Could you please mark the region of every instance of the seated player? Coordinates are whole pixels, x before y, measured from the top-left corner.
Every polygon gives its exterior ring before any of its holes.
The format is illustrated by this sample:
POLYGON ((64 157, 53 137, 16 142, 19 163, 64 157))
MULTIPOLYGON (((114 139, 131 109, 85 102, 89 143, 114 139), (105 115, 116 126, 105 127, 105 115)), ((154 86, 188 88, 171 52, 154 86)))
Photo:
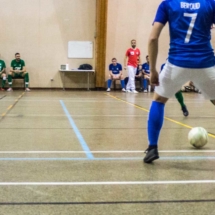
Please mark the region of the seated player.
POLYGON ((115 58, 112 59, 112 64, 109 65, 109 74, 108 85, 107 92, 110 92, 111 90, 112 79, 113 80, 120 80, 122 88, 123 93, 124 92, 126 91, 125 88, 125 84, 123 79, 122 68, 121 64, 117 63, 117 59, 115 58))
POLYGON ((12 86, 12 78, 20 78, 18 77, 24 78, 25 82, 25 91, 30 91, 29 87, 28 89, 29 79, 29 75, 27 71, 26 73, 26 69, 24 60, 20 59, 20 54, 18 53, 15 54, 15 59, 11 61, 11 67, 10 71, 8 75, 8 79, 9 89, 6 91, 13 91, 12 86))
MULTIPOLYGON (((189 113, 185 104, 184 105, 184 100, 181 90, 179 90, 175 95, 176 98, 181 106, 181 110, 182 110, 184 116, 188 116, 189 114, 189 113)), ((162 72, 163 69, 165 65, 165 62, 164 64, 162 64, 160 73, 161 72, 162 72)))
POLYGON ((0 73, 2 80, 2 86, 1 90, 3 91, 6 89, 4 89, 6 81, 6 65, 4 61, 2 60, 0 60, 0 73))
MULTIPOLYGON (((148 92, 149 90, 148 91, 148 86, 151 85, 150 82, 150 69, 149 58, 147 54, 146 59, 146 64, 145 62, 142 66, 143 74, 143 86, 144 92, 148 92)), ((151 86, 151 92, 155 91, 154 90, 154 86, 151 86)))

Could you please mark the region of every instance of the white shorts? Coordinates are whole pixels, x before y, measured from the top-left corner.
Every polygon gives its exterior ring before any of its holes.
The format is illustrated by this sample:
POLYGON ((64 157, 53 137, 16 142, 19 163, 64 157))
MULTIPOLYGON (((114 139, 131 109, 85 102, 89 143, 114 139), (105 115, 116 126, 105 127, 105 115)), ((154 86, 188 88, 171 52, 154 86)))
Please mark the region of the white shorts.
POLYGON ((206 99, 215 100, 215 67, 214 67, 199 69, 184 68, 173 65, 167 61, 162 71, 159 76, 159 84, 160 85, 155 88, 155 92, 159 95, 166 98, 170 98, 174 96, 176 92, 180 90, 182 85, 189 81, 192 81, 197 88, 201 90, 202 93, 206 99))

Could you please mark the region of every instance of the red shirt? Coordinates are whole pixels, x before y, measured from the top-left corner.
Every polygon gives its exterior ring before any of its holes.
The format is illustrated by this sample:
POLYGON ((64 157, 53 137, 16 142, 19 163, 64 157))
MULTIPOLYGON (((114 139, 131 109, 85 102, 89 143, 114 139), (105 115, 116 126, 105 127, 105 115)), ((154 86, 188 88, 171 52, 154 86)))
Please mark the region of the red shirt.
POLYGON ((137 48, 134 49, 130 48, 129 48, 126 53, 127 58, 128 56, 128 61, 127 65, 135 67, 137 67, 137 60, 140 55, 140 50, 137 48))

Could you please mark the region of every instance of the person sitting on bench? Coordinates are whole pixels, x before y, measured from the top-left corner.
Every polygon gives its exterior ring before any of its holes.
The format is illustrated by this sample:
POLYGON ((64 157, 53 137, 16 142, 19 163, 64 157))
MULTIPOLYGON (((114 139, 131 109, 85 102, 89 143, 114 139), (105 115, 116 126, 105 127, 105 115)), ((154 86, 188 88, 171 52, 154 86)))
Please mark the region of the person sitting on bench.
POLYGON ((8 79, 9 89, 6 91, 12 91, 12 79, 15 78, 24 78, 25 82, 25 91, 30 91, 29 87, 28 89, 29 79, 29 75, 27 71, 26 73, 26 69, 24 60, 20 59, 20 53, 16 53, 15 55, 15 59, 11 61, 11 67, 10 71, 8 75, 8 79))
POLYGON ((108 85, 107 92, 110 92, 111 90, 112 79, 113 80, 120 80, 122 88, 123 93, 124 92, 126 91, 125 88, 124 80, 123 79, 122 68, 121 64, 117 63, 117 59, 115 58, 112 59, 112 64, 109 65, 109 74, 108 85))
POLYGON ((6 65, 4 61, 2 60, 0 60, 0 75, 2 79, 2 86, 1 90, 3 91, 6 89, 4 89, 7 77, 6 76, 6 65))

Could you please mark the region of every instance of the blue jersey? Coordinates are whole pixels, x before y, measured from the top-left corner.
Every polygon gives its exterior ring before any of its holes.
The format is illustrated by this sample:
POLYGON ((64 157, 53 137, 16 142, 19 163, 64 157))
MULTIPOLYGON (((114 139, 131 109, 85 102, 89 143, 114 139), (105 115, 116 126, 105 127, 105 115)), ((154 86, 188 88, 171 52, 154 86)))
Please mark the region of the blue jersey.
POLYGON ((120 74, 120 71, 122 71, 122 67, 121 64, 117 63, 115 67, 113 64, 110 64, 109 67, 109 71, 113 71, 112 72, 114 75, 119 74, 120 74))
POLYGON ((157 12, 154 22, 158 22, 165 25, 169 21, 170 41, 170 46, 168 60, 171 63, 177 66, 187 68, 206 68, 211 67, 215 65, 214 55, 213 50, 210 43, 211 37, 211 27, 213 23, 215 23, 215 0, 164 0, 160 5, 157 12))
POLYGON ((144 63, 142 66, 143 71, 148 74, 150 74, 150 67, 148 63, 144 63))

